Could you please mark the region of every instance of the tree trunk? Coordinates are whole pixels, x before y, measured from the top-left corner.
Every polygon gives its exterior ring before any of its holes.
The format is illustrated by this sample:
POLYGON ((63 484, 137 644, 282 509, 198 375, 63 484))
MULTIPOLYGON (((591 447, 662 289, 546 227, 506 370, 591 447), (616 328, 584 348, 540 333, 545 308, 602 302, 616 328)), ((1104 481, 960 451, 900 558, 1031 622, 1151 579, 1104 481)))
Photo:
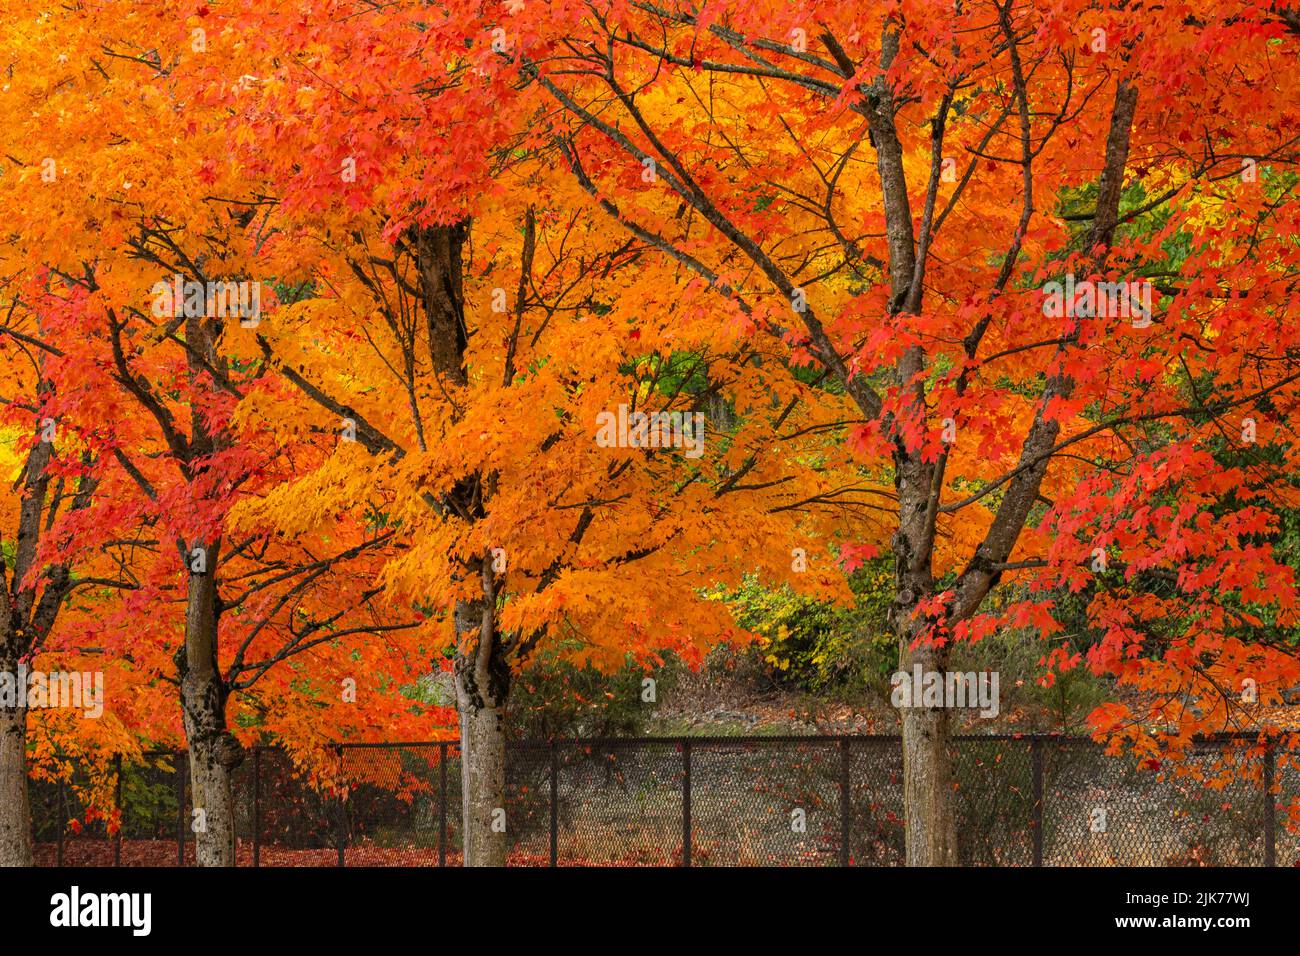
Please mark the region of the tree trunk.
MULTIPOLYGON (((5 583, 4 564, 0 560, 0 672, 17 677, 19 662, 42 644, 52 627, 65 595, 70 572, 65 564, 49 564, 45 573, 46 586, 38 602, 35 584, 26 580, 36 560, 41 533, 53 448, 51 441, 37 440, 30 450, 23 474, 18 527, 10 581, 5 583)), ((0 866, 30 866, 34 865, 26 753, 27 708, 25 686, 15 688, 20 696, 12 708, 0 707, 0 866)), ((85 508, 96 483, 84 479, 74 500, 73 510, 85 508)), ((49 386, 43 382, 37 385, 41 394, 49 393, 49 386)))
POLYGON ((191 565, 186 617, 185 645, 177 655, 184 726, 188 745, 192 799, 191 828, 195 841, 198 866, 234 866, 236 841, 232 780, 233 769, 242 761, 242 748, 227 730, 225 708, 228 691, 217 665, 218 610, 215 575, 219 543, 205 547, 204 569, 196 572, 191 565))
MULTIPOLYGON (((902 711, 903 770, 906 866, 957 866, 955 798, 950 744, 951 738, 949 714, 946 708, 913 706, 902 711)), ((911 629, 904 628, 900 638, 900 669, 910 677, 916 664, 920 664, 924 673, 945 671, 946 655, 933 646, 910 647, 912 639, 911 629)))
MULTIPOLYGON (((505 714, 511 673, 495 623, 496 598, 494 573, 488 560, 481 560, 478 566, 468 565, 466 570, 480 577, 483 598, 458 602, 453 613, 457 642, 455 673, 462 767, 462 838, 464 866, 505 866, 510 840, 505 805, 505 714)), ((417 264, 430 361, 435 372, 462 388, 470 382, 465 364, 468 338, 464 309, 462 252, 469 236, 470 220, 413 228, 405 237, 417 264)), ((483 503, 491 496, 492 482, 476 475, 460 480, 451 495, 457 513, 475 520, 483 518, 483 503)))
POLYGON ((457 701, 459 715, 462 768, 462 835, 465 866, 505 866, 509 845, 509 822, 505 808, 505 716, 510 674, 495 628, 495 604, 487 562, 483 577, 487 586, 488 600, 458 603, 455 613, 457 634, 464 635, 477 631, 477 640, 472 643, 461 636, 463 651, 458 651, 455 666, 457 701))
MULTIPOLYGON (((914 699, 901 713, 906 860, 907 866, 944 866, 957 864, 955 795, 952 784, 951 735, 949 714, 944 706, 926 707, 914 699)), ((925 634, 933 621, 915 616, 918 603, 933 594, 932 560, 934 520, 931 489, 936 477, 932 468, 916 453, 908 453, 901 445, 895 455, 896 488, 899 502, 899 527, 893 542, 895 562, 895 600, 891 610, 891 622, 898 637, 900 670, 910 678, 919 663, 923 674, 944 674, 948 649, 927 642, 913 647, 916 638, 925 634)), ((910 353, 901 362, 906 377, 920 369, 920 354, 910 353)))
POLYGON ((26 707, 11 708, 0 708, 0 866, 9 867, 33 866, 33 860, 26 760, 26 707))
POLYGON ((479 706, 459 675, 456 682, 460 722, 460 736, 462 767, 462 806, 464 866, 505 866, 509 843, 507 829, 509 822, 505 817, 505 762, 504 705, 479 706))
POLYGON ((231 749, 221 736, 215 737, 194 732, 187 710, 186 728, 188 743, 192 802, 191 829, 194 834, 197 866, 235 866, 235 826, 232 782, 232 773, 239 760, 231 761, 231 749))

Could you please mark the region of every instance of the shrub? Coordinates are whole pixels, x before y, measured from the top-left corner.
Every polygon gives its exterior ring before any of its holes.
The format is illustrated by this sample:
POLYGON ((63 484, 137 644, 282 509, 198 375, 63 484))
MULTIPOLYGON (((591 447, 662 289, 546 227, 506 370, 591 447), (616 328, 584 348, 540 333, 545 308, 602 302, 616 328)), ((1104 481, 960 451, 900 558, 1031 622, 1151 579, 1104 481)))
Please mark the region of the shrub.
POLYGON ((892 557, 871 560, 852 576, 849 582, 857 600, 853 608, 843 608, 799 595, 787 589, 771 590, 750 579, 725 599, 732 603, 739 624, 760 636, 756 650, 768 675, 780 683, 819 693, 850 694, 882 691, 897 662, 897 643, 886 618, 893 587, 892 557))

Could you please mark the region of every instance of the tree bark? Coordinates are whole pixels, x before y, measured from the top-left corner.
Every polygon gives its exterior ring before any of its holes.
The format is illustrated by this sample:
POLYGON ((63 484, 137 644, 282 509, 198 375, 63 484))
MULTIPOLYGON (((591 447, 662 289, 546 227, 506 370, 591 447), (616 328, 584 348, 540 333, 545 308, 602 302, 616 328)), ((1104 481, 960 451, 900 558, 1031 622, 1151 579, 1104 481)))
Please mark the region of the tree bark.
POLYGON ((192 803, 191 828, 196 844, 196 861, 199 866, 234 866, 236 841, 232 781, 233 770, 242 760, 242 748, 226 728, 226 705, 228 690, 217 663, 218 608, 216 571, 219 543, 206 546, 204 571, 190 571, 187 601, 185 643, 177 656, 184 727, 188 746, 192 803))
MULTIPOLYGON (((944 707, 926 708, 917 706, 902 711, 901 727, 902 731, 905 832, 905 861, 907 866, 954 866, 958 864, 949 713, 944 707)), ((924 672, 944 673, 946 663, 933 647, 907 650, 908 637, 900 639, 901 669, 910 676, 913 666, 919 663, 924 672)))
MULTIPOLYGON (((949 712, 944 706, 926 707, 914 699, 901 712, 906 866, 957 866, 957 839, 949 712)), ((909 509, 909 499, 926 496, 923 490, 909 491, 908 473, 929 471, 920 461, 911 461, 909 467, 899 469, 900 528, 895 537, 896 593, 890 616, 899 642, 899 666, 909 681, 917 664, 924 674, 944 675, 948 661, 947 649, 931 642, 915 643, 926 632, 931 622, 914 614, 919 600, 932 596, 931 559, 923 504, 909 509)))
MULTIPOLYGON (((910 866, 944 866, 958 863, 949 716, 945 707, 924 707, 915 699, 901 713, 906 863, 910 866)), ((930 619, 916 617, 917 603, 933 594, 932 562, 933 520, 929 505, 934 478, 933 467, 900 443, 895 454, 895 482, 899 503, 899 527, 893 541, 895 564, 895 600, 891 610, 891 621, 898 639, 900 670, 909 676, 918 664, 924 673, 944 674, 947 663, 947 649, 930 642, 915 643, 929 629, 930 619)), ((909 356, 903 360, 904 375, 920 365, 920 356, 909 356)))
POLYGON ((459 714, 462 770, 462 817, 464 865, 468 867, 505 867, 509 845, 508 820, 505 816, 505 703, 478 702, 471 688, 458 674, 456 684, 459 714))
POLYGON ((457 632, 462 642, 455 661, 455 678, 460 729, 462 772, 462 836, 465 867, 504 867, 509 847, 509 823, 505 809, 505 719, 510 673, 496 631, 490 567, 485 561, 483 571, 487 592, 486 600, 458 603, 455 614, 457 632), (472 644, 468 636, 476 632, 478 637, 472 644))
POLYGON ((31 836, 31 827, 26 759, 26 707, 0 708, 0 867, 28 867, 34 864, 31 836))

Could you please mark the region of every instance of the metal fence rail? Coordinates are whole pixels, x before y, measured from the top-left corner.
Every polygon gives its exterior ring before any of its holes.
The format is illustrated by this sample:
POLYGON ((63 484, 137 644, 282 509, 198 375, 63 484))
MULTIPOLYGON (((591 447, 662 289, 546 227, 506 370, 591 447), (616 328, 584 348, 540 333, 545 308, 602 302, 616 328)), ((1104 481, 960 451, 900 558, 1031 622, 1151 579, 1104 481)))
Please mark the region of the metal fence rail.
MULTIPOLYGON (((621 738, 512 743, 508 749, 505 825, 513 865, 902 865, 904 858, 901 746, 894 736, 621 738)), ((1089 738, 1018 735, 955 738, 953 755, 959 818, 959 861, 964 865, 1292 865, 1300 861, 1300 835, 1287 826, 1277 807, 1300 793, 1300 773, 1246 735, 1223 735, 1200 742, 1182 766, 1218 781, 1213 787, 1168 768, 1139 766, 1129 757, 1108 757, 1089 738)), ((333 757, 340 786, 334 793, 312 788, 278 748, 256 747, 234 774, 238 866, 460 865, 460 763, 455 743, 416 743, 336 746, 333 757)), ((139 765, 109 767, 121 825, 115 833, 76 800, 77 786, 32 781, 32 809, 38 861, 45 864, 154 866, 192 863, 194 850, 186 757, 175 753, 151 755, 139 765)))

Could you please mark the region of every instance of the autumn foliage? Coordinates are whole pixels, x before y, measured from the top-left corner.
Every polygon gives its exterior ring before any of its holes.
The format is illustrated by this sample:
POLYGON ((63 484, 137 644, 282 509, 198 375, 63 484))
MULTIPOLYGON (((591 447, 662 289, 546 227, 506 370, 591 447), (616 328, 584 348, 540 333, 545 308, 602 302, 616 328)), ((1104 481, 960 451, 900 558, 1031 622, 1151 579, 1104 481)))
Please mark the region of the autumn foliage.
MULTIPOLYGON (((1025 628, 1043 640, 1042 681, 1081 666, 1114 679, 1117 694, 1090 717, 1098 737, 1148 756, 1180 755, 1198 733, 1244 728, 1292 745, 1277 707, 1299 679, 1294 539, 1300 332, 1296 314, 1297 14, 1273 1, 1147 6, 1105 2, 569 2, 89 2, 51 9, 15 0, 0 13, 3 240, 0 245, 5 605, 0 664, 106 671, 104 719, 23 713, 26 759, 52 772, 73 756, 187 743, 212 773, 194 783, 218 809, 241 746, 281 740, 310 766, 329 741, 457 737, 485 762, 466 779, 473 821, 502 785, 499 730, 512 679, 542 649, 607 668, 674 655, 696 665, 716 642, 747 638, 718 594, 753 579, 823 601, 852 601, 846 578, 869 557, 893 561, 890 621, 902 665, 942 670, 953 645, 1025 628), (673 421, 664 441, 601 439, 601 421, 673 421), (454 673, 458 709, 426 701, 420 680, 441 668, 454 673)), ((904 712, 910 862, 951 862, 953 844, 946 713, 904 712)), ((466 820, 469 855, 500 863, 504 846, 466 820)))

